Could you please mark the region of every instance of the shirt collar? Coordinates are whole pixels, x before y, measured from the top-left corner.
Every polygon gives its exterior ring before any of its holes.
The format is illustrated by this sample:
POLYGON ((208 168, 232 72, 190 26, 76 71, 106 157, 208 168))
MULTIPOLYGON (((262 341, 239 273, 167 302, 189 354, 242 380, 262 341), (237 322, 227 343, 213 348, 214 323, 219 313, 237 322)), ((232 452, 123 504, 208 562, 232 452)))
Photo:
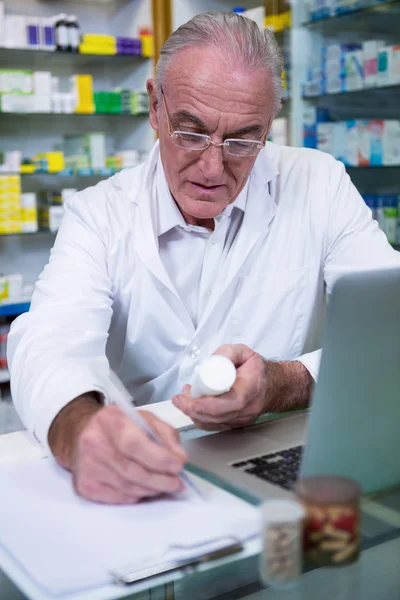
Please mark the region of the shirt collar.
MULTIPOLYGON (((188 227, 173 198, 169 189, 160 155, 157 162, 156 175, 157 205, 157 238, 177 226, 188 227)), ((228 205, 217 219, 226 216, 230 217, 234 207, 244 212, 246 207, 249 184, 249 178, 239 195, 234 202, 228 205)))

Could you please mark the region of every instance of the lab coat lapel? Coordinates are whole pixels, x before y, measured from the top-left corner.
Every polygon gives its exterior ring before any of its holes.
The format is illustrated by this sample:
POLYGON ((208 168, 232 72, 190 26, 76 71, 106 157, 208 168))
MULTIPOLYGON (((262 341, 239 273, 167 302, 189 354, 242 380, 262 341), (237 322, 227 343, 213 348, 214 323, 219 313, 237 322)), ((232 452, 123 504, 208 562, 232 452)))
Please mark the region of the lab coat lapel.
POLYGON ((202 316, 199 325, 204 322, 234 280, 238 277, 256 243, 266 238, 277 209, 275 202, 270 193, 270 183, 278 174, 278 156, 274 147, 268 144, 258 158, 253 168, 250 179, 246 207, 242 224, 231 249, 224 271, 225 275, 220 286, 217 286, 202 316))
POLYGON ((155 208, 152 196, 154 192, 155 174, 159 151, 157 142, 151 154, 143 177, 138 192, 132 200, 136 206, 136 212, 134 224, 134 232, 133 241, 136 253, 152 274, 177 298, 181 305, 182 310, 181 314, 193 325, 191 318, 184 305, 163 264, 159 255, 158 240, 155 227, 156 220, 156 216, 153 212, 155 208))

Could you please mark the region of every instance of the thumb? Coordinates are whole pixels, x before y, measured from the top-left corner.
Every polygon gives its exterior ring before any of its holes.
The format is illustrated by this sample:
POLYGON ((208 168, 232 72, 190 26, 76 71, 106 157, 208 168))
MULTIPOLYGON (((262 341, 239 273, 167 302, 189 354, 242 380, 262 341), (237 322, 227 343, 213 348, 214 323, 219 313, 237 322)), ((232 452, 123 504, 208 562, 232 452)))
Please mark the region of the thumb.
POLYGON ((179 438, 179 432, 174 428, 150 412, 145 410, 140 411, 142 417, 146 420, 148 424, 154 432, 162 441, 169 450, 185 463, 189 460, 183 447, 181 446, 179 438))
POLYGON ((255 352, 247 346, 243 344, 225 344, 217 349, 214 354, 222 355, 230 359, 234 364, 236 368, 238 368, 254 356, 255 352))

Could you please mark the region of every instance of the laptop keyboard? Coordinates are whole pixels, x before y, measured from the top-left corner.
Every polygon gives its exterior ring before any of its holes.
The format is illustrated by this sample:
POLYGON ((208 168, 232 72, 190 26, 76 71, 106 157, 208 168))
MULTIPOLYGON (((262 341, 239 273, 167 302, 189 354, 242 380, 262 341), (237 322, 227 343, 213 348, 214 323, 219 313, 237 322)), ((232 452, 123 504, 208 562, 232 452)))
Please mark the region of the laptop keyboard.
POLYGON ((298 477, 303 446, 299 446, 273 453, 252 458, 245 461, 238 462, 232 465, 235 468, 239 468, 245 472, 258 477, 272 484, 277 485, 287 490, 292 489, 298 477))

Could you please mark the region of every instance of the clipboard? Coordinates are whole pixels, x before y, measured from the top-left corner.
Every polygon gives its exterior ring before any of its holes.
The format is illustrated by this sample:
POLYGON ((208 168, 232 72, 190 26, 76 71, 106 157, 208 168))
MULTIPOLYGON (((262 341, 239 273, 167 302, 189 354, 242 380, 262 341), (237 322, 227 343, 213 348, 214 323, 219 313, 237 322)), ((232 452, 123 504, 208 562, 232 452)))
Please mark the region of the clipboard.
POLYGON ((66 600, 113 600, 143 590, 182 578, 189 571, 206 569, 210 566, 237 560, 246 554, 248 542, 259 541, 259 514, 252 506, 224 491, 202 480, 207 492, 207 503, 193 498, 168 498, 129 507, 107 507, 86 502, 74 495, 69 475, 49 458, 1 467, 0 472, 0 486, 7 487, 10 493, 0 498, 0 508, 9 515, 7 521, 0 532, 0 567, 31 600, 52 600, 61 596, 66 600), (30 497, 31 511, 26 511, 26 495, 30 497), (79 514, 78 528, 73 526, 79 514), (96 538, 90 537, 97 532, 96 538))
MULTIPOLYGON (((128 583, 122 582, 116 582, 94 589, 83 590, 77 594, 68 594, 63 596, 63 600, 122 600, 126 598, 131 598, 133 594, 149 591, 149 600, 151 595, 149 590, 178 581, 190 573, 191 567, 187 568, 179 569, 179 568, 152 576, 147 579, 136 580, 128 583)), ((59 597, 48 593, 38 586, 29 576, 19 563, 0 545, 0 598, 18 597, 18 590, 31 600, 59 600, 59 597), (2 576, 2 572, 7 576, 7 580, 2 576)), ((242 551, 223 556, 215 556, 209 561, 195 564, 195 572, 202 572, 207 576, 208 571, 222 565, 226 565, 250 558, 256 560, 261 550, 261 539, 253 539, 244 542, 242 551)), ((248 582, 242 579, 243 575, 239 569, 235 569, 236 580, 230 579, 231 589, 238 589, 248 582)))
POLYGON ((202 565, 240 553, 244 550, 243 543, 238 539, 234 537, 228 537, 230 538, 209 540, 207 546, 215 542, 219 547, 211 550, 204 550, 205 544, 198 546, 196 554, 192 556, 181 559, 171 559, 158 562, 152 565, 141 568, 124 569, 111 572, 114 582, 118 585, 131 585, 139 581, 148 580, 154 577, 179 571, 183 574, 192 572, 202 565))

